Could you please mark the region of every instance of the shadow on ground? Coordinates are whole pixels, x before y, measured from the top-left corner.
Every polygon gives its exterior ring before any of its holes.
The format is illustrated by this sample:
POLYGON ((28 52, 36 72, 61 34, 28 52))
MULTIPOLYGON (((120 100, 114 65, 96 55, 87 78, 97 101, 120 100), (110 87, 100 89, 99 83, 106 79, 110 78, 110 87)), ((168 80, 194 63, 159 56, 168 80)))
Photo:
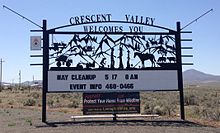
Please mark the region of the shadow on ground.
POLYGON ((208 127, 205 125, 203 125, 196 123, 188 121, 178 120, 157 120, 153 121, 139 120, 122 120, 112 121, 94 120, 96 121, 92 120, 94 121, 78 121, 54 122, 49 122, 43 123, 40 125, 36 125, 36 128, 51 127, 69 126, 156 126, 154 127, 161 126, 178 127, 208 127))

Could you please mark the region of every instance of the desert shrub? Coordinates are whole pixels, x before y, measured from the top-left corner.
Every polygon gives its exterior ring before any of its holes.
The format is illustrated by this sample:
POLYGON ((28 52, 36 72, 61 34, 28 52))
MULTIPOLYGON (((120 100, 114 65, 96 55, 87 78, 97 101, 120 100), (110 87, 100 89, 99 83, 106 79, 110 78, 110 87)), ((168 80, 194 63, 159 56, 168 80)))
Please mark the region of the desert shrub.
POLYGON ((216 121, 220 121, 220 109, 213 109, 207 108, 202 108, 200 111, 201 116, 202 114, 202 118, 203 118, 216 121))
POLYGON ((12 122, 13 123, 8 123, 8 127, 12 127, 16 126, 16 123, 12 122))
POLYGON ((31 118, 27 118, 26 121, 31 127, 33 124, 32 119, 31 118))
POLYGON ((172 103, 167 103, 169 102, 165 103, 164 103, 163 107, 164 105, 164 109, 166 113, 166 115, 172 116, 171 115, 175 112, 176 106, 176 104, 172 103))
POLYGON ((149 114, 153 113, 154 105, 152 102, 145 102, 143 105, 143 113, 145 114, 149 114))
POLYGON ((14 100, 9 100, 8 103, 9 105, 13 105, 14 104, 14 100))
POLYGON ((60 109, 59 112, 64 113, 68 113, 68 110, 64 109, 60 109))
POLYGON ((191 105, 199 105, 199 101, 195 94, 190 93, 186 93, 184 99, 184 103, 186 106, 191 105))
POLYGON ((148 114, 152 114, 152 113, 160 115, 169 115, 169 117, 172 113, 173 112, 175 111, 175 107, 177 106, 170 104, 164 102, 164 104, 160 103, 152 103, 148 102, 144 104, 143 107, 143 113, 148 114))
POLYGON ((66 98, 66 94, 61 94, 60 98, 61 97, 62 98, 66 98))
POLYGON ((210 117, 211 119, 216 121, 220 121, 220 109, 219 108, 217 109, 212 110, 210 117))
POLYGON ((31 95, 34 99, 39 99, 40 95, 40 94, 36 92, 32 92, 31 95))
POLYGON ((56 97, 56 103, 59 103, 60 102, 59 97, 56 97))
POLYGON ((61 98, 67 99, 72 97, 71 94, 61 94, 61 98))
POLYGON ((218 121, 220 121, 220 99, 217 97, 210 97, 209 100, 208 100, 201 105, 202 107, 200 112, 201 112, 202 117, 208 119, 218 121))
POLYGON ((161 115, 165 115, 166 113, 166 111, 164 107, 162 106, 157 105, 157 106, 154 107, 153 112, 155 114, 161 115))
POLYGON ((197 105, 190 107, 190 113, 191 113, 190 115, 195 118, 200 118, 209 120, 220 121, 220 100, 217 96, 216 92, 212 92, 210 91, 211 92, 202 93, 200 94, 198 99, 200 99, 199 105, 197 105))
POLYGON ((23 106, 35 106, 36 102, 34 99, 28 99, 23 102, 23 106))
POLYGON ((177 93, 167 93, 161 92, 159 93, 143 93, 141 94, 141 98, 142 102, 141 103, 142 109, 142 113, 148 114, 152 114, 152 113, 160 115, 167 115, 171 116, 175 111, 179 102, 178 103, 178 98, 176 94, 177 93))
POLYGON ((191 110, 192 115, 195 117, 195 116, 199 116, 200 118, 201 111, 200 113, 201 110, 199 106, 193 106, 191 110))
POLYGON ((73 108, 78 108, 79 106, 79 101, 76 99, 72 99, 70 103, 69 102, 68 107, 73 108))
POLYGON ((218 93, 216 92, 212 93, 211 92, 211 97, 218 97, 218 93))
POLYGON ((52 99, 48 99, 47 103, 49 107, 53 107, 54 105, 54 100, 52 99))

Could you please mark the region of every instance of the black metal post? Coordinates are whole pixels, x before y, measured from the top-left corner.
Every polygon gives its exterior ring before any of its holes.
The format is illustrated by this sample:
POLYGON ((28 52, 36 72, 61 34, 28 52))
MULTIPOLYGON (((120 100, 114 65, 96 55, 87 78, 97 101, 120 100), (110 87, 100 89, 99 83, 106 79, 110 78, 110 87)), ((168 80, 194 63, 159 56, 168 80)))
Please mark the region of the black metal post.
POLYGON ((177 65, 178 69, 178 84, 180 99, 180 115, 182 120, 185 120, 185 116, 184 103, 184 99, 183 84, 182 68, 182 63, 181 48, 181 31, 180 22, 177 22, 177 32, 175 36, 176 45, 177 53, 177 63, 178 67, 177 65))
POLYGON ((118 120, 117 119, 116 113, 113 113, 113 120, 114 122, 118 120))
POLYGON ((46 122, 46 98, 48 87, 48 77, 49 61, 49 35, 47 31, 47 21, 45 20, 43 20, 43 82, 42 97, 42 122, 46 122))

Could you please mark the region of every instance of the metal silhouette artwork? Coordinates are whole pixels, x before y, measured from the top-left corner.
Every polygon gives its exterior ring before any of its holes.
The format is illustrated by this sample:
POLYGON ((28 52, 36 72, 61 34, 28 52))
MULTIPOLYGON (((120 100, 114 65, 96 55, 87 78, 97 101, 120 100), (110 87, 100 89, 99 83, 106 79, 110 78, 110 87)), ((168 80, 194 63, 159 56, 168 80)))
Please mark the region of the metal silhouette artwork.
POLYGON ((71 59, 68 59, 68 57, 64 55, 59 56, 57 59, 56 57, 57 65, 59 68, 62 64, 60 63, 63 63, 63 66, 66 62, 66 66, 69 67, 71 65, 72 61, 71 59))
POLYGON ((123 65, 122 57, 123 55, 123 50, 121 46, 119 49, 119 58, 118 56, 119 60, 119 69, 123 69, 124 68, 123 65))
POLYGON ((110 54, 111 58, 110 60, 111 62, 111 69, 113 69, 115 64, 114 57, 114 48, 111 48, 111 56, 110 54))
POLYGON ((155 66, 155 60, 156 62, 154 55, 152 54, 147 54, 149 53, 144 54, 136 52, 134 54, 134 59, 137 55, 138 56, 142 63, 142 68, 144 68, 144 61, 146 60, 150 60, 152 64, 152 67, 155 66))
POLYGON ((64 43, 64 40, 60 43, 55 43, 51 44, 50 51, 50 60, 55 58, 56 66, 58 67, 62 67, 66 66, 72 69, 145 69, 157 67, 166 68, 171 67, 175 67, 176 59, 176 51, 175 40, 172 35, 128 35, 126 34, 114 36, 106 34, 100 35, 92 35, 88 34, 84 35, 74 34, 71 38, 69 42, 64 43), (138 58, 135 57, 138 56, 138 58), (141 67, 140 63, 141 61, 141 67))
POLYGON ((128 49, 127 54, 127 69, 131 68, 130 67, 130 51, 128 49))

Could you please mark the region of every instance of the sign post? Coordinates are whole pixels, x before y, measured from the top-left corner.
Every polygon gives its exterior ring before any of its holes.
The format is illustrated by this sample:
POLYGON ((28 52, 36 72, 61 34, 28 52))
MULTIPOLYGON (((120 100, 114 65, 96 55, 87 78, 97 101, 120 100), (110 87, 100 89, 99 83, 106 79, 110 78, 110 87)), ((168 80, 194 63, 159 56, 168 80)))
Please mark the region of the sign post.
POLYGON ((184 100, 183 84, 182 68, 182 59, 181 55, 182 57, 181 50, 181 29, 180 22, 177 22, 177 33, 175 39, 176 37, 176 42, 177 54, 178 52, 177 56, 178 72, 178 84, 180 99, 180 115, 182 120, 185 120, 184 100))
POLYGON ((45 20, 43 20, 43 82, 42 97, 42 122, 46 122, 46 102, 48 87, 48 78, 49 62, 49 35, 47 29, 47 21, 45 20))

